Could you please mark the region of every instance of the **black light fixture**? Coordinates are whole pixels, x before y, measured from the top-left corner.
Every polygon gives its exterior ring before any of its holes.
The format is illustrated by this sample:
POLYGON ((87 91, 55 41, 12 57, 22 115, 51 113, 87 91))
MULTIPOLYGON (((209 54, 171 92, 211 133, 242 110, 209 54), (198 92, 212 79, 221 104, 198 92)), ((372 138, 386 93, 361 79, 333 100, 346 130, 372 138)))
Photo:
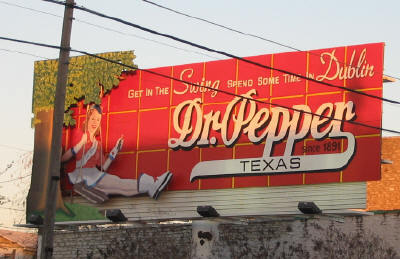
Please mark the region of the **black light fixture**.
POLYGON ((206 205, 208 206, 198 206, 197 208, 197 212, 200 216, 205 217, 218 217, 219 215, 219 214, 212 206, 206 205))
POLYGON ((30 214, 28 217, 27 222, 36 225, 43 225, 43 219, 40 215, 34 214, 30 214))
POLYGON ((300 201, 298 204, 298 208, 302 213, 307 214, 318 214, 322 213, 321 209, 313 202, 300 201))
POLYGON ((121 211, 120 209, 114 209, 110 210, 106 210, 106 217, 110 220, 114 222, 120 222, 127 221, 127 219, 121 211))

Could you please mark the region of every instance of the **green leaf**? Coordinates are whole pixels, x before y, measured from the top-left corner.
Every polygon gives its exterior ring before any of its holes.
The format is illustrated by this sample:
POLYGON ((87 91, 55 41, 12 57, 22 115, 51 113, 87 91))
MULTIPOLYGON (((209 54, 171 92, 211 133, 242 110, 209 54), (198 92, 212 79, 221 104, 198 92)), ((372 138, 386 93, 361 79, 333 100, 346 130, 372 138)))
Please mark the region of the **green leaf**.
MULTIPOLYGON (((65 104, 64 124, 67 126, 75 125, 75 121, 69 112, 72 105, 76 105, 79 100, 84 99, 84 104, 95 103, 100 103, 101 100, 99 96, 101 90, 100 85, 103 86, 104 92, 108 92, 119 84, 119 77, 124 68, 123 66, 84 55, 85 56, 70 57, 69 73, 68 75, 65 104)), ((37 112, 44 109, 51 109, 54 105, 54 98, 57 79, 58 60, 45 60, 41 61, 36 61, 34 65, 33 106, 33 111, 34 115, 33 122, 37 122, 36 117, 37 112)), ((126 65, 135 66, 132 60, 136 57, 132 51, 122 51, 120 52, 113 52, 98 54, 98 56, 104 57, 113 60, 120 60, 126 65)))

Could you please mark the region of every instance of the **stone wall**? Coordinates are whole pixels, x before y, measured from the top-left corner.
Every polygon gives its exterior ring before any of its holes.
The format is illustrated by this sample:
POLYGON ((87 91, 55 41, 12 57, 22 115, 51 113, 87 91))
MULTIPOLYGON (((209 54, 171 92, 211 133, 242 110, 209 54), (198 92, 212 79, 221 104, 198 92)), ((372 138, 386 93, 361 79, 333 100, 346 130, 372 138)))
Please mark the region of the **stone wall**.
POLYGON ((307 218, 290 221, 257 222, 246 225, 220 224, 219 229, 219 240, 215 242, 212 252, 214 258, 400 258, 400 214, 395 213, 372 216, 363 216, 339 218, 333 218, 325 216, 313 219, 307 218))
POLYGON ((321 216, 309 217, 305 216, 272 218, 266 217, 258 217, 250 220, 230 219, 207 220, 195 221, 190 225, 158 225, 138 227, 128 227, 93 229, 87 229, 72 231, 58 231, 55 236, 54 257, 59 258, 400 258, 400 213, 396 212, 367 216, 321 216))
POLYGON ((54 238, 54 258, 153 258, 189 258, 191 246, 191 226, 165 226, 159 225, 156 227, 117 227, 89 229, 70 231, 57 231, 54 238))

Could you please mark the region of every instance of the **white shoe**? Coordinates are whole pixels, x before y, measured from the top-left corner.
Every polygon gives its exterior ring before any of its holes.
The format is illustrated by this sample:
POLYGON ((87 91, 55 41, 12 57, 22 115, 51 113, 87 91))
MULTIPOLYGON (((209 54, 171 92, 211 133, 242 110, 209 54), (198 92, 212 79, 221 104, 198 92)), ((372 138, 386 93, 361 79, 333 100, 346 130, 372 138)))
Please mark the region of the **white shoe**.
POLYGON ((154 178, 151 176, 147 174, 143 173, 141 173, 137 181, 137 186, 138 192, 142 194, 146 193, 149 195, 150 191, 152 188, 154 184, 154 178))
POLYGON ((168 172, 165 173, 157 177, 157 178, 149 192, 149 196, 154 199, 157 200, 160 194, 165 188, 168 185, 172 178, 172 173, 168 171, 168 172))

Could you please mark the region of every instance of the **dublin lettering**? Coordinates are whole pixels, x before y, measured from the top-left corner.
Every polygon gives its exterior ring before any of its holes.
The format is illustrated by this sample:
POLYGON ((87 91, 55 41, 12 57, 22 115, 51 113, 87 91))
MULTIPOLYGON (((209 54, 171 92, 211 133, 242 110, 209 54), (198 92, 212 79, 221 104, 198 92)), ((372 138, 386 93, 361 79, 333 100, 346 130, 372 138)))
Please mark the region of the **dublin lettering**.
POLYGON ((320 60, 323 65, 327 63, 327 67, 324 73, 316 77, 316 80, 320 81, 325 80, 334 80, 338 78, 339 80, 357 78, 372 77, 374 74, 374 66, 367 63, 366 58, 367 51, 364 47, 356 61, 355 58, 356 54, 356 50, 354 50, 350 59, 350 64, 346 65, 339 61, 335 54, 335 49, 330 52, 325 52, 321 54, 320 60), (327 58, 327 60, 324 59, 327 58))

